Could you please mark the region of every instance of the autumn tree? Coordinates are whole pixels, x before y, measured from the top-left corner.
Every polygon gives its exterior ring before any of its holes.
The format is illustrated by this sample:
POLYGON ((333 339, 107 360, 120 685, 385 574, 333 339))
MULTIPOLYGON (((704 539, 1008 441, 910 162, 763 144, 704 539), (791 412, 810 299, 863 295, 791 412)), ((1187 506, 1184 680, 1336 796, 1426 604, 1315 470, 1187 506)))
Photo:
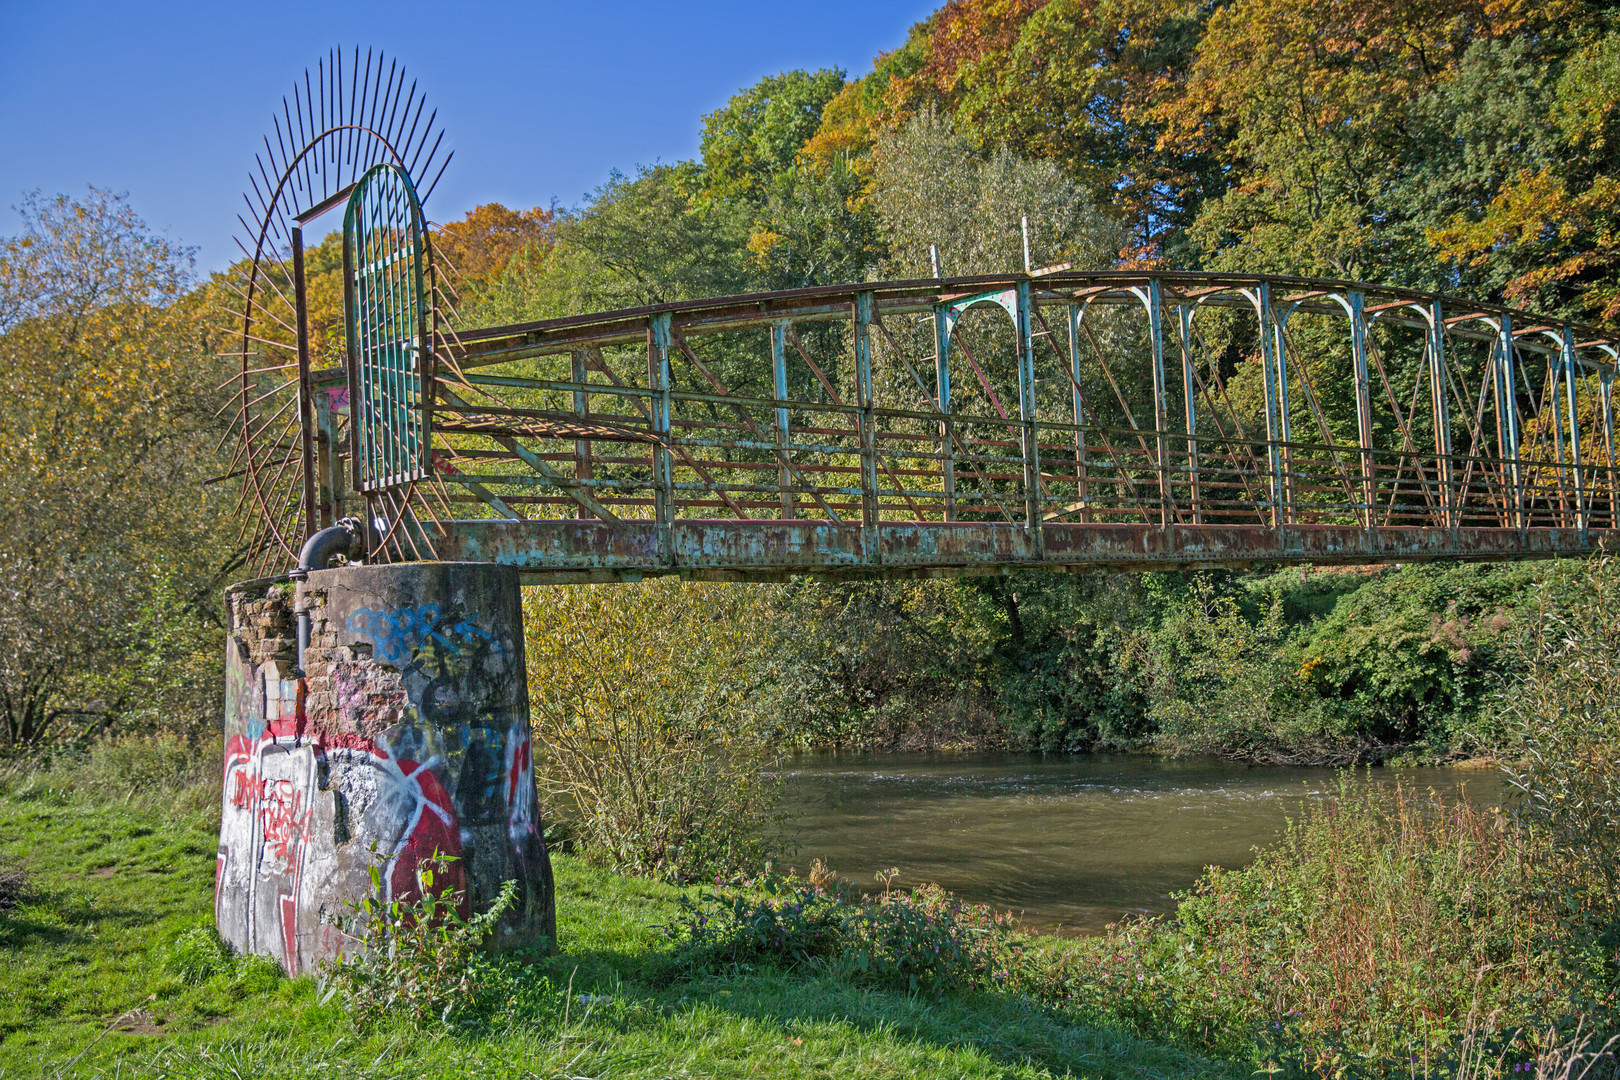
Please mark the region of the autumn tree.
POLYGON ((210 404, 221 373, 205 339, 202 298, 191 290, 192 252, 149 230, 121 196, 93 188, 82 198, 28 196, 19 207, 24 229, 0 241, 0 445, 7 446, 7 467, 0 471, 0 630, 8 644, 0 656, 0 741, 13 748, 78 737, 121 723, 198 729, 213 714, 219 643, 216 593, 231 506, 223 489, 202 484, 220 465, 211 453, 219 435, 210 404))
POLYGON ((1453 208, 1449 220, 1436 224, 1427 234, 1465 275, 1479 278, 1514 302, 1598 321, 1611 328, 1620 327, 1620 32, 1597 33, 1588 28, 1566 60, 1557 79, 1537 102, 1547 107, 1519 129, 1542 133, 1538 153, 1517 155, 1494 185, 1482 185, 1473 201, 1453 208))
POLYGON ((552 226, 556 215, 554 210, 538 207, 523 211, 509 209, 500 203, 486 203, 469 210, 462 220, 447 223, 434 230, 435 251, 445 260, 447 270, 462 290, 483 288, 496 279, 516 255, 532 247, 546 249, 552 242, 552 226))

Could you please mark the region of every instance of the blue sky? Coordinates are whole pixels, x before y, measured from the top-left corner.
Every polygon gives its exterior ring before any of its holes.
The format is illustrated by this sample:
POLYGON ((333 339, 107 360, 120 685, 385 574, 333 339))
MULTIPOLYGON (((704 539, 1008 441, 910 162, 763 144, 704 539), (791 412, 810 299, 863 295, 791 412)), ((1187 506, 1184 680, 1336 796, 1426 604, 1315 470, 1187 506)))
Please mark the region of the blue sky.
POLYGON ((71 0, 0 0, 0 236, 19 227, 13 207, 25 191, 81 193, 87 183, 129 193, 136 210, 175 240, 200 247, 199 268, 216 268, 231 260, 234 222, 255 147, 292 80, 335 45, 376 47, 403 61, 439 114, 455 157, 428 208, 431 217, 446 221, 485 201, 516 207, 577 202, 617 168, 690 157, 697 151, 700 117, 761 76, 790 68, 842 67, 855 76, 869 71, 873 56, 902 44, 908 29, 938 5, 927 0, 824 0, 798 5, 758 3, 310 3, 303 0, 250 4, 88 3, 71 0))

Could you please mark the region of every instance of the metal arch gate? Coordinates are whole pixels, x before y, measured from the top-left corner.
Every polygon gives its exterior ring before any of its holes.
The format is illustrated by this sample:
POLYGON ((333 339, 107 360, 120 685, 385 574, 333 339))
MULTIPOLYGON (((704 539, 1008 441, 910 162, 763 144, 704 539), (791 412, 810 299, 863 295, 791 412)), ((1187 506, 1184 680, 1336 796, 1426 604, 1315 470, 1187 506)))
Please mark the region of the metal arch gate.
POLYGON ((368 169, 349 196, 344 223, 344 268, 347 362, 351 407, 350 446, 354 489, 367 494, 407 485, 429 476, 433 361, 426 289, 426 247, 421 208, 407 172, 389 162, 368 169))

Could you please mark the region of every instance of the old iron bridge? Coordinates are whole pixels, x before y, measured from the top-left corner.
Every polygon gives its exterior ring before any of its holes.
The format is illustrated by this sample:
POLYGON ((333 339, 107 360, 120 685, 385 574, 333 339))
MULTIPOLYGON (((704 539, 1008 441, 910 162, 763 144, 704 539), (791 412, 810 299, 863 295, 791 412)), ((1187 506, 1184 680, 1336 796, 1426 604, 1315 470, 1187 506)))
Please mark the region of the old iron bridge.
POLYGON ((793 574, 923 576, 1007 571, 1539 557, 1591 553, 1617 530, 1612 390, 1620 341, 1590 328, 1496 305, 1370 284, 1270 276, 1053 268, 996 276, 893 281, 723 297, 479 329, 458 325, 412 177, 432 167, 402 90, 383 89, 380 64, 370 118, 306 134, 297 154, 267 140, 241 312, 239 406, 245 498, 259 510, 249 543, 266 573, 289 567, 304 537, 349 515, 362 519, 369 560, 482 561, 516 565, 530 581, 632 580, 655 574, 756 581, 793 574), (346 358, 337 367, 311 359, 301 229, 329 209, 345 213, 346 358), (326 153, 341 141, 364 152, 326 153))

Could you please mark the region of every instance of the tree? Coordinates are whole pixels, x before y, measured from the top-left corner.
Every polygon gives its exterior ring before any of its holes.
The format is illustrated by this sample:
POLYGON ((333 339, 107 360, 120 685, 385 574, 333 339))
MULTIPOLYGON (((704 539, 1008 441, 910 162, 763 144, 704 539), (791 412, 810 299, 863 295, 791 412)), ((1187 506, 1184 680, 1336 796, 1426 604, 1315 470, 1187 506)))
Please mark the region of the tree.
POLYGON ((1553 90, 1539 99, 1541 124, 1524 127, 1542 132, 1537 152, 1504 162, 1498 184, 1485 186, 1471 203, 1454 207, 1450 219, 1429 229, 1429 235, 1449 261, 1515 302, 1620 327, 1620 138, 1620 31, 1587 35, 1569 55, 1553 90))
POLYGON ((1066 261, 1083 270, 1110 266, 1119 247, 1119 229, 1109 215, 1097 208, 1084 188, 1049 161, 1031 161, 1002 148, 982 159, 957 132, 950 118, 929 110, 913 118, 876 151, 873 200, 887 234, 890 256, 884 273, 902 277, 926 277, 931 272, 929 244, 938 245, 945 275, 1008 273, 1023 270, 1021 217, 1028 216, 1033 257, 1040 266, 1066 261))
POLYGON ((771 651, 765 592, 757 586, 692 583, 663 579, 636 585, 583 585, 529 590, 523 604, 537 773, 587 839, 589 855, 619 868, 680 879, 750 866, 755 861, 762 819, 773 789, 763 770, 772 758, 770 723, 755 705, 764 659, 771 651))
POLYGON ((700 146, 706 194, 713 199, 761 202, 767 198, 774 178, 792 166, 800 150, 820 127, 824 106, 844 87, 845 73, 838 69, 823 69, 812 73, 796 70, 769 76, 732 97, 724 106, 704 117, 700 146))
POLYGON ((27 196, 20 207, 24 231, 0 241, 0 445, 7 446, 7 467, 0 471, 0 630, 8 645, 0 655, 0 740, 12 748, 72 737, 137 719, 187 726, 212 713, 213 681, 193 679, 203 654, 211 677, 219 656, 213 573, 220 569, 220 528, 230 511, 223 490, 204 488, 218 434, 209 404, 221 374, 205 348, 202 296, 190 291, 192 252, 150 231, 122 197, 92 187, 85 198, 27 196))
POLYGON ((760 285, 773 290, 848 283, 864 279, 885 254, 877 214, 871 204, 863 176, 842 155, 826 161, 791 166, 772 180, 769 197, 756 219, 747 244, 760 285))
POLYGON ((751 281, 747 261, 748 211, 728 202, 701 199, 699 170, 691 163, 642 167, 633 178, 616 171, 583 208, 558 213, 551 227, 553 244, 533 245, 515 255, 500 278, 483 292, 479 304, 462 309, 463 321, 479 323, 545 318, 608 309, 643 306, 740 291, 751 281))
POLYGON ((487 203, 467 212, 462 221, 448 222, 434 231, 435 251, 443 256, 448 269, 464 289, 478 289, 489 284, 503 272, 514 256, 532 247, 548 248, 552 241, 552 225, 556 216, 554 210, 537 207, 524 211, 511 210, 499 203, 487 203))

